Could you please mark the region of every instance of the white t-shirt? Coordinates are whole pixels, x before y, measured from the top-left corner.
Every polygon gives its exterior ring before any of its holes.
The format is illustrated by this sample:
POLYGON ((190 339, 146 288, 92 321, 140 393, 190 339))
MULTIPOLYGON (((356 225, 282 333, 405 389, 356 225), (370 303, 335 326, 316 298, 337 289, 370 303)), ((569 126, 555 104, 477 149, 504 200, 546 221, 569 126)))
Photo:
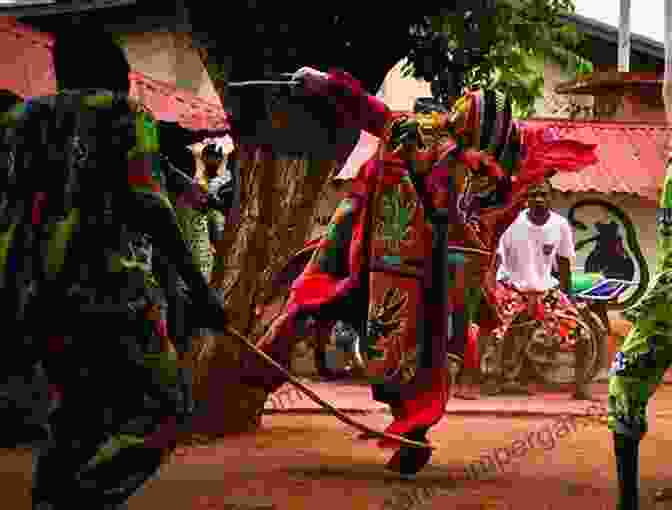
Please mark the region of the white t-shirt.
POLYGON ((525 290, 544 291, 557 286, 559 282, 551 275, 553 268, 557 267, 556 260, 558 256, 573 260, 576 256, 571 228, 568 222, 563 216, 551 211, 550 217, 544 225, 540 226, 534 224, 529 220, 526 208, 505 232, 500 240, 498 251, 502 261, 498 275, 498 280, 505 274, 519 290, 525 290))

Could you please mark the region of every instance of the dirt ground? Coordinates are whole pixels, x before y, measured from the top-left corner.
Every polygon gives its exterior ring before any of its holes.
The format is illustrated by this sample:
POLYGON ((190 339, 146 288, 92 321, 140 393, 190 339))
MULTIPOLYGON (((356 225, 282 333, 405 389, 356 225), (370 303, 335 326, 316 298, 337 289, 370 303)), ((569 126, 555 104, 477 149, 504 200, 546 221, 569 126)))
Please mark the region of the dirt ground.
MULTIPOLYGON (((329 416, 273 414, 265 417, 263 428, 256 433, 227 438, 207 446, 186 449, 162 470, 162 474, 129 502, 129 510, 155 509, 172 510, 211 509, 317 509, 323 510, 431 508, 533 510, 603 510, 615 508, 615 467, 611 446, 611 436, 603 425, 588 425, 585 420, 562 422, 560 417, 522 418, 483 416, 448 416, 431 432, 430 441, 438 446, 430 465, 413 480, 403 480, 383 469, 390 453, 381 450, 372 442, 357 440, 355 432, 329 416), (488 465, 487 457, 498 458, 500 466, 476 479, 468 479, 464 466, 474 465, 482 455, 485 460, 480 467, 488 465)), ((672 386, 662 387, 655 399, 650 433, 642 444, 641 467, 643 509, 657 510, 672 509, 672 501, 653 503, 655 489, 672 485, 672 470, 669 466, 672 451, 672 386)), ((30 452, 1 450, 0 455, 0 478, 2 482, 2 508, 16 510, 29 509, 30 452)), ((372 426, 383 428, 392 418, 378 413, 356 418, 372 426)))

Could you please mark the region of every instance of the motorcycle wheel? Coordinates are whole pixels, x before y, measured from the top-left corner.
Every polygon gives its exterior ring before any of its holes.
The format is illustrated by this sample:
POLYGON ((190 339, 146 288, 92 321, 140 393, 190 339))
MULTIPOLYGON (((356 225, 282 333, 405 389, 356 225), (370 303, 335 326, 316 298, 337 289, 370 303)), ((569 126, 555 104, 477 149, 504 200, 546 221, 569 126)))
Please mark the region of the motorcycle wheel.
MULTIPOLYGON (((556 341, 547 337, 544 328, 540 326, 532 330, 530 338, 525 347, 525 353, 536 376, 543 382, 552 386, 574 384, 576 380, 576 349, 565 352, 552 347, 556 341)), ((580 318, 576 319, 577 326, 581 340, 587 343, 586 355, 588 359, 585 364, 586 374, 585 379, 588 383, 593 380, 601 368, 601 342, 606 341, 601 322, 594 313, 586 310, 581 312, 580 318)))
POLYGON ((588 368, 586 379, 589 382, 593 381, 597 376, 602 368, 606 366, 608 354, 607 343, 608 345, 608 332, 607 327, 599 315, 592 311, 587 307, 580 307, 580 314, 582 318, 593 331, 597 345, 597 357, 596 361, 592 366, 588 368))

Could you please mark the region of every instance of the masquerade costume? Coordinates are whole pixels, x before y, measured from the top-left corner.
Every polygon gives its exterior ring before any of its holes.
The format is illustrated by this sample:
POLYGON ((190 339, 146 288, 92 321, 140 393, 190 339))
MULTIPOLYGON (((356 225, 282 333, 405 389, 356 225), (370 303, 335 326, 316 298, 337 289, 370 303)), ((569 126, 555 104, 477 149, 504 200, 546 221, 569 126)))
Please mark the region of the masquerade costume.
POLYGON ((156 436, 157 426, 175 421, 184 411, 175 353, 161 344, 167 340, 158 311, 170 270, 176 271, 189 287, 191 299, 200 306, 202 324, 222 330, 226 315, 195 265, 183 239, 172 207, 165 194, 157 128, 151 114, 124 94, 98 90, 61 92, 57 95, 31 100, 12 116, 12 164, 8 176, 7 192, 0 197, 0 288, 4 309, 32 338, 32 356, 44 360, 50 382, 60 385, 63 399, 49 419, 52 436, 36 454, 33 493, 33 509, 71 508, 73 499, 92 509, 120 507, 148 478, 155 474, 167 449, 172 448, 172 437, 156 436), (110 443, 131 437, 136 444, 120 449, 110 443), (154 245, 160 249, 161 257, 152 252, 154 245))
MULTIPOLYGON (((7 447, 12 447, 22 443, 48 437, 47 420, 50 404, 48 383, 42 364, 24 360, 25 351, 18 342, 5 341, 3 349, 3 355, 0 364, 0 420, 3 424, 3 437, 0 438, 0 442, 7 447)), ((0 91, 0 191, 0 198, 7 191, 9 172, 12 163, 8 127, 13 114, 19 109, 23 100, 18 96, 8 91, 0 91)), ((16 336, 20 335, 20 331, 15 331, 16 336)))
POLYGON ((672 302, 670 298, 672 291, 672 159, 667 163, 667 170, 659 205, 657 225, 657 252, 656 275, 642 299, 633 307, 624 312, 625 317, 634 325, 616 356, 609 373, 609 411, 608 424, 614 435, 620 494, 619 510, 635 510, 639 509, 639 443, 648 430, 646 411, 648 403, 663 379, 665 373, 672 363, 672 302))
MULTIPOLYGON (((541 135, 515 126, 508 102, 500 93, 472 91, 458 101, 452 113, 417 114, 392 112, 380 100, 367 94, 349 74, 332 71, 324 81, 310 84, 312 92, 324 95, 338 113, 341 128, 360 128, 382 139, 376 155, 364 164, 352 185, 352 192, 339 206, 302 275, 293 283, 285 314, 280 315, 258 346, 278 361, 287 365, 292 343, 316 317, 318 322, 332 324, 340 318, 358 327, 367 346, 367 372, 376 400, 390 404, 395 420, 385 431, 422 442, 428 429, 442 418, 448 397, 447 364, 463 365, 468 325, 465 294, 465 255, 444 250, 448 243, 494 251, 497 239, 521 210, 525 187, 546 175, 552 162, 556 169, 572 171, 595 161, 593 146, 542 139, 525 154, 525 171, 518 174, 521 163, 520 147, 541 135), (432 217, 427 216, 408 169, 414 167, 435 211, 432 217), (487 186, 478 186, 478 177, 485 177, 487 186)), ((429 461, 430 450, 399 449, 388 466, 398 472, 415 473, 429 461)), ((255 371, 254 361, 250 359, 249 384, 262 384, 271 392, 284 383, 282 376, 255 371)), ((490 261, 478 261, 475 273, 482 278, 490 261)), ((384 448, 398 448, 398 443, 381 439, 379 445, 384 448)), ((474 301, 481 296, 469 294, 474 301)))

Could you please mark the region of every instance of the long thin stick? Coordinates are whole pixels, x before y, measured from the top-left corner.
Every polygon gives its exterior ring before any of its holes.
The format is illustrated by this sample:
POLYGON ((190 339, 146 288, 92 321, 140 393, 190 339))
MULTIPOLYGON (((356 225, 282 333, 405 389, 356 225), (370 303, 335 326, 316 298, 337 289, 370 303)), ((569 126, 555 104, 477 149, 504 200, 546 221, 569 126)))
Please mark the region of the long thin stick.
POLYGON ((355 428, 372 436, 396 441, 405 446, 426 449, 434 449, 436 448, 426 443, 418 442, 410 440, 401 436, 378 431, 367 426, 352 419, 327 402, 323 400, 315 393, 304 385, 295 377, 291 374, 282 366, 265 353, 259 349, 245 337, 233 328, 227 327, 226 332, 235 338, 267 363, 279 371, 287 378, 289 382, 321 407, 328 410, 341 421, 355 428))
POLYGON ((251 81, 234 82, 230 82, 226 83, 226 86, 231 87, 261 86, 268 86, 287 85, 292 86, 297 85, 301 82, 294 80, 286 81, 274 80, 249 80, 251 81))
POLYGON ((493 252, 472 248, 464 247, 452 245, 448 245, 445 249, 449 252, 460 252, 476 254, 486 256, 491 256, 493 252))

